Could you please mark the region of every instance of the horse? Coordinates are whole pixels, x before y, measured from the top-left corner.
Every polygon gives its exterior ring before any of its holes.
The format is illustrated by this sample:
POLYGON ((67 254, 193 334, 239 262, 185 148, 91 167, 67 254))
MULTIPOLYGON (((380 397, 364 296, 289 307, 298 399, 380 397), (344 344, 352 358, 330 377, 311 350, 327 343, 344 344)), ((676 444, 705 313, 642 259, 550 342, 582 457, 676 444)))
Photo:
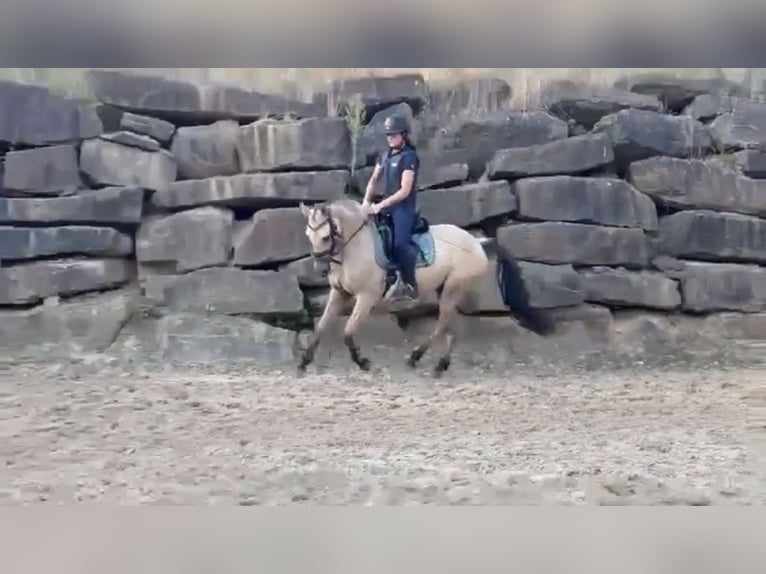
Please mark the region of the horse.
MULTIPOLYGON (((328 280, 330 288, 329 297, 312 337, 302 353, 298 366, 299 375, 314 360, 315 352, 332 319, 338 315, 351 297, 355 299, 353 309, 344 327, 344 342, 354 363, 364 372, 371 368, 371 361, 364 356, 355 340, 356 331, 378 303, 389 300, 396 285, 396 276, 390 265, 391 230, 379 217, 369 216, 364 206, 350 198, 311 206, 301 203, 299 207, 306 220, 305 233, 311 246, 311 254, 315 261, 329 264, 328 280)), ((433 369, 433 375, 437 378, 449 369, 455 340, 454 322, 459 312, 459 305, 490 267, 490 259, 482 241, 464 229, 452 224, 431 224, 419 215, 411 245, 417 255, 416 279, 420 293, 435 292, 438 297, 438 318, 432 332, 409 353, 405 363, 413 369, 434 343, 443 337, 445 341, 444 351, 433 369)), ((522 326, 542 336, 554 333, 555 324, 547 312, 532 307, 519 264, 503 246, 496 245, 496 279, 504 303, 522 326)))

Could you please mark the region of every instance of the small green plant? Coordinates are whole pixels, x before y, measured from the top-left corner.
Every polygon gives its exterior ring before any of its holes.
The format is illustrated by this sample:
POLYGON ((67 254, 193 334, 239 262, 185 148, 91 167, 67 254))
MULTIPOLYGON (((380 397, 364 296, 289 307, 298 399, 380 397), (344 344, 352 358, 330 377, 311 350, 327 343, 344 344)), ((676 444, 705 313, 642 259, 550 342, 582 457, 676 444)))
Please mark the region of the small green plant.
POLYGON ((365 108, 360 98, 353 98, 346 103, 345 110, 345 118, 350 132, 352 153, 351 164, 351 174, 354 175, 357 163, 358 145, 358 140, 362 132, 364 126, 365 112, 365 108))

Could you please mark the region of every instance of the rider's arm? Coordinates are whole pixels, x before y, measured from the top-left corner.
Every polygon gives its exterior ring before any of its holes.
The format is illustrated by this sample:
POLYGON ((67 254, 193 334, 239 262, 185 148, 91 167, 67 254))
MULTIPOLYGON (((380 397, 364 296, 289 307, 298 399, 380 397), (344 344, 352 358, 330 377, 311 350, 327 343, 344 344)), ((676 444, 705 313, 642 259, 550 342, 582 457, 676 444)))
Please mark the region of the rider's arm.
POLYGON ((376 183, 380 176, 382 169, 380 162, 375 165, 373 172, 368 181, 365 192, 364 197, 364 203, 370 203, 373 195, 376 183))
POLYGON ((403 163, 403 169, 400 186, 399 190, 379 203, 381 208, 387 208, 400 202, 407 198, 412 191, 414 181, 416 172, 419 166, 419 160, 415 154, 406 154, 401 160, 403 163))

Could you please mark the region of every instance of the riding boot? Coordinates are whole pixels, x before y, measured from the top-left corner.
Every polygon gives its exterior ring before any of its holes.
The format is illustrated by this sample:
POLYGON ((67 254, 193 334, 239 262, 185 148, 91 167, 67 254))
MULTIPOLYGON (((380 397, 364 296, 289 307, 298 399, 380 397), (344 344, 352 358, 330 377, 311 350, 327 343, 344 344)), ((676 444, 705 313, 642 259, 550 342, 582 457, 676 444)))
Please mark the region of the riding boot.
POLYGON ((416 282, 415 273, 416 263, 415 256, 410 247, 406 249, 402 249, 398 257, 400 270, 402 281, 401 289, 397 292, 397 298, 410 299, 414 300, 418 298, 419 294, 416 282))

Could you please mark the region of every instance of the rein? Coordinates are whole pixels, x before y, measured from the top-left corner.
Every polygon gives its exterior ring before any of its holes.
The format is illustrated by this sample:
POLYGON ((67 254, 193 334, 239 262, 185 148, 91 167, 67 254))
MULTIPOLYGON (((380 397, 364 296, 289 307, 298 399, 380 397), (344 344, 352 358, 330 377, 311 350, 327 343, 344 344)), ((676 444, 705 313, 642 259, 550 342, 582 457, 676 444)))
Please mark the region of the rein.
POLYGON ((330 226, 330 244, 327 250, 319 252, 312 251, 311 256, 316 259, 320 260, 329 258, 329 262, 342 266, 342 262, 339 258, 343 250, 369 222, 369 217, 365 217, 360 226, 344 241, 342 235, 337 228, 328 211, 323 212, 328 218, 318 226, 313 226, 307 222, 307 227, 314 233, 326 225, 330 226))

